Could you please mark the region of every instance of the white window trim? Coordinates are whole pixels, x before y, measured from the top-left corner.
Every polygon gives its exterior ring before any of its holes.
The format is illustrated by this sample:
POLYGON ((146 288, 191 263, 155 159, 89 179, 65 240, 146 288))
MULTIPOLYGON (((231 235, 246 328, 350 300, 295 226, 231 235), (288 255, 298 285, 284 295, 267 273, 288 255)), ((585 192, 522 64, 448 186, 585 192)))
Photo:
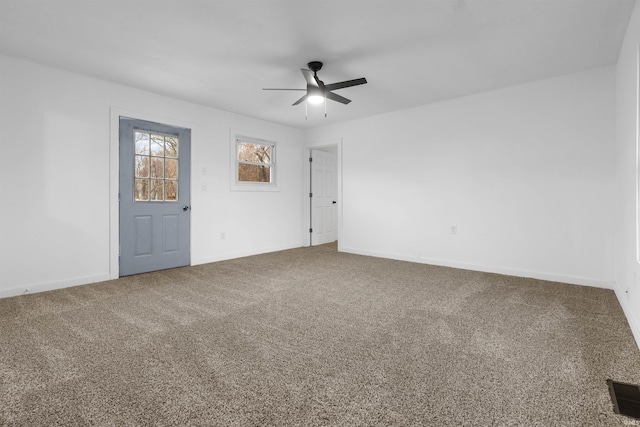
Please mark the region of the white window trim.
POLYGON ((636 61, 635 80, 636 86, 635 97, 636 95, 635 104, 635 134, 636 156, 636 174, 635 178, 636 189, 635 193, 636 197, 636 254, 636 264, 640 267, 640 43, 638 43, 636 54, 636 61))
POLYGON ((277 160, 278 155, 277 150, 277 143, 275 139, 256 134, 257 133, 231 129, 230 135, 230 191, 251 191, 255 192, 266 191, 280 191, 277 184, 278 169, 277 160), (239 140, 246 142, 262 145, 268 145, 272 147, 271 156, 270 174, 271 178, 271 182, 267 183, 253 182, 244 182, 238 181, 237 141, 239 140))

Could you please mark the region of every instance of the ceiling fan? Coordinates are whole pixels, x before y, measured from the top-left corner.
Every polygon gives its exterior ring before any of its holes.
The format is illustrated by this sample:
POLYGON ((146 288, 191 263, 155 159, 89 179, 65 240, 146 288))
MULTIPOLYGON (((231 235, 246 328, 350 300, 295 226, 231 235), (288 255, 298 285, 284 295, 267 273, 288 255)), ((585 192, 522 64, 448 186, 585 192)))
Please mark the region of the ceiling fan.
POLYGON ((291 90, 306 91, 306 94, 291 105, 294 106, 299 104, 306 100, 312 104, 320 104, 326 99, 330 99, 347 105, 351 100, 331 92, 334 90, 368 83, 365 78, 356 79, 330 84, 326 84, 318 78, 317 73, 322 68, 323 63, 319 61, 313 61, 308 63, 309 69, 300 69, 307 83, 307 89, 283 89, 265 88, 262 90, 291 90))

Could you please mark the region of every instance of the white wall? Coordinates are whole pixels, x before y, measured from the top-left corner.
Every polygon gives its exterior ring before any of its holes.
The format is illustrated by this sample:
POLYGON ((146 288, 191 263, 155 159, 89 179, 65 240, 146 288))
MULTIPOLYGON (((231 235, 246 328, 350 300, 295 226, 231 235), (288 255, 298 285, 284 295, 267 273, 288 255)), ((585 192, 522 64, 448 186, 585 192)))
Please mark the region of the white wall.
POLYGON ((613 284, 613 224, 615 105, 614 67, 598 69, 406 110, 314 129, 306 134, 306 142, 342 138, 343 227, 339 245, 343 251, 612 288, 613 284), (450 234, 451 225, 457 226, 457 234, 450 234))
POLYGON ((192 128, 192 205, 191 264, 301 246, 301 207, 300 203, 303 148, 303 131, 140 91, 130 88, 6 57, 0 57, 0 284, 0 297, 22 294, 27 289, 37 291, 110 279, 117 270, 117 237, 117 173, 112 154, 118 150, 110 124, 112 111, 130 113, 167 122, 185 124, 192 128), (229 190, 230 128, 275 139, 278 144, 278 192, 233 192, 229 190))
POLYGON ((615 270, 616 292, 634 333, 636 340, 640 346, 640 265, 637 260, 637 207, 636 209, 638 152, 637 145, 638 107, 638 91, 637 84, 638 68, 637 64, 640 39, 640 3, 636 3, 627 31, 616 69, 617 103, 616 107, 617 127, 615 155, 616 153, 616 182, 615 219, 615 270))

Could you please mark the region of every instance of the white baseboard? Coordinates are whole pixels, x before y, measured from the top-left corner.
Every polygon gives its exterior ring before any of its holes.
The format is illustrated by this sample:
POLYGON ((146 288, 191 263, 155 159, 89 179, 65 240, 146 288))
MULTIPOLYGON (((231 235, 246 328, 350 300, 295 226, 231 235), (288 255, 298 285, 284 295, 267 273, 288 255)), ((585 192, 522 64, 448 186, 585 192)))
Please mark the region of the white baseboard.
POLYGON ((47 291, 94 283, 111 280, 110 274, 106 273, 104 274, 79 277, 57 281, 39 283, 4 289, 0 289, 0 298, 4 298, 47 291))
POLYGON ((502 267, 462 263, 455 261, 436 259, 416 258, 397 254, 363 250, 344 247, 340 247, 339 251, 349 253, 418 263, 448 267, 476 271, 536 279, 555 282, 609 289, 614 289, 614 283, 606 281, 573 276, 513 269, 502 267))
POLYGON ((631 330, 639 349, 640 349, 640 319, 633 313, 628 295, 624 291, 620 290, 618 286, 615 286, 614 289, 616 295, 626 317, 631 330))
MULTIPOLYGON (((506 268, 462 263, 453 261, 422 258, 418 259, 397 254, 367 251, 340 246, 341 252, 427 264, 478 271, 522 277, 526 277, 557 282, 589 286, 615 290, 621 305, 625 308, 620 294, 613 282, 609 282, 578 277, 527 271, 506 268)), ((10 297, 30 293, 42 292, 57 289, 111 280, 109 273, 91 276, 79 277, 58 281, 41 283, 5 289, 0 289, 0 298, 10 297)), ((227 253, 209 257, 202 257, 192 261, 192 265, 202 264, 256 255, 301 247, 299 243, 278 247, 265 248, 231 253, 227 253)), ((636 324, 634 336, 639 337, 640 333, 636 324)), ((631 319, 627 308, 624 313, 631 319)))
MULTIPOLYGON (((63 280, 18 286, 4 289, 0 289, 0 298, 4 298, 47 291, 111 280, 113 279, 108 272, 106 274, 78 277, 63 280)), ((195 260, 192 259, 191 265, 195 265, 232 259, 256 255, 301 247, 301 243, 297 243, 285 246, 259 249, 234 253, 227 253, 216 256, 199 258, 195 260)))
POLYGON ((220 254, 218 255, 206 257, 202 257, 192 261, 192 265, 196 265, 209 263, 245 257, 280 251, 298 248, 303 246, 298 242, 294 244, 276 247, 266 248, 244 251, 220 254))

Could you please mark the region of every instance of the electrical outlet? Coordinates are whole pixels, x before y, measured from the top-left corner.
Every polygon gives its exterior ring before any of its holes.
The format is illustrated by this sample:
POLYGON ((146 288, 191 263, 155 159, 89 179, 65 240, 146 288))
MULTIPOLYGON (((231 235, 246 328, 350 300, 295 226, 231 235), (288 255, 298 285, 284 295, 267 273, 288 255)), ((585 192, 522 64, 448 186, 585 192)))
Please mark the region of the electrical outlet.
POLYGON ((453 234, 457 234, 458 231, 457 226, 458 225, 452 225, 450 228, 450 233, 453 234))

